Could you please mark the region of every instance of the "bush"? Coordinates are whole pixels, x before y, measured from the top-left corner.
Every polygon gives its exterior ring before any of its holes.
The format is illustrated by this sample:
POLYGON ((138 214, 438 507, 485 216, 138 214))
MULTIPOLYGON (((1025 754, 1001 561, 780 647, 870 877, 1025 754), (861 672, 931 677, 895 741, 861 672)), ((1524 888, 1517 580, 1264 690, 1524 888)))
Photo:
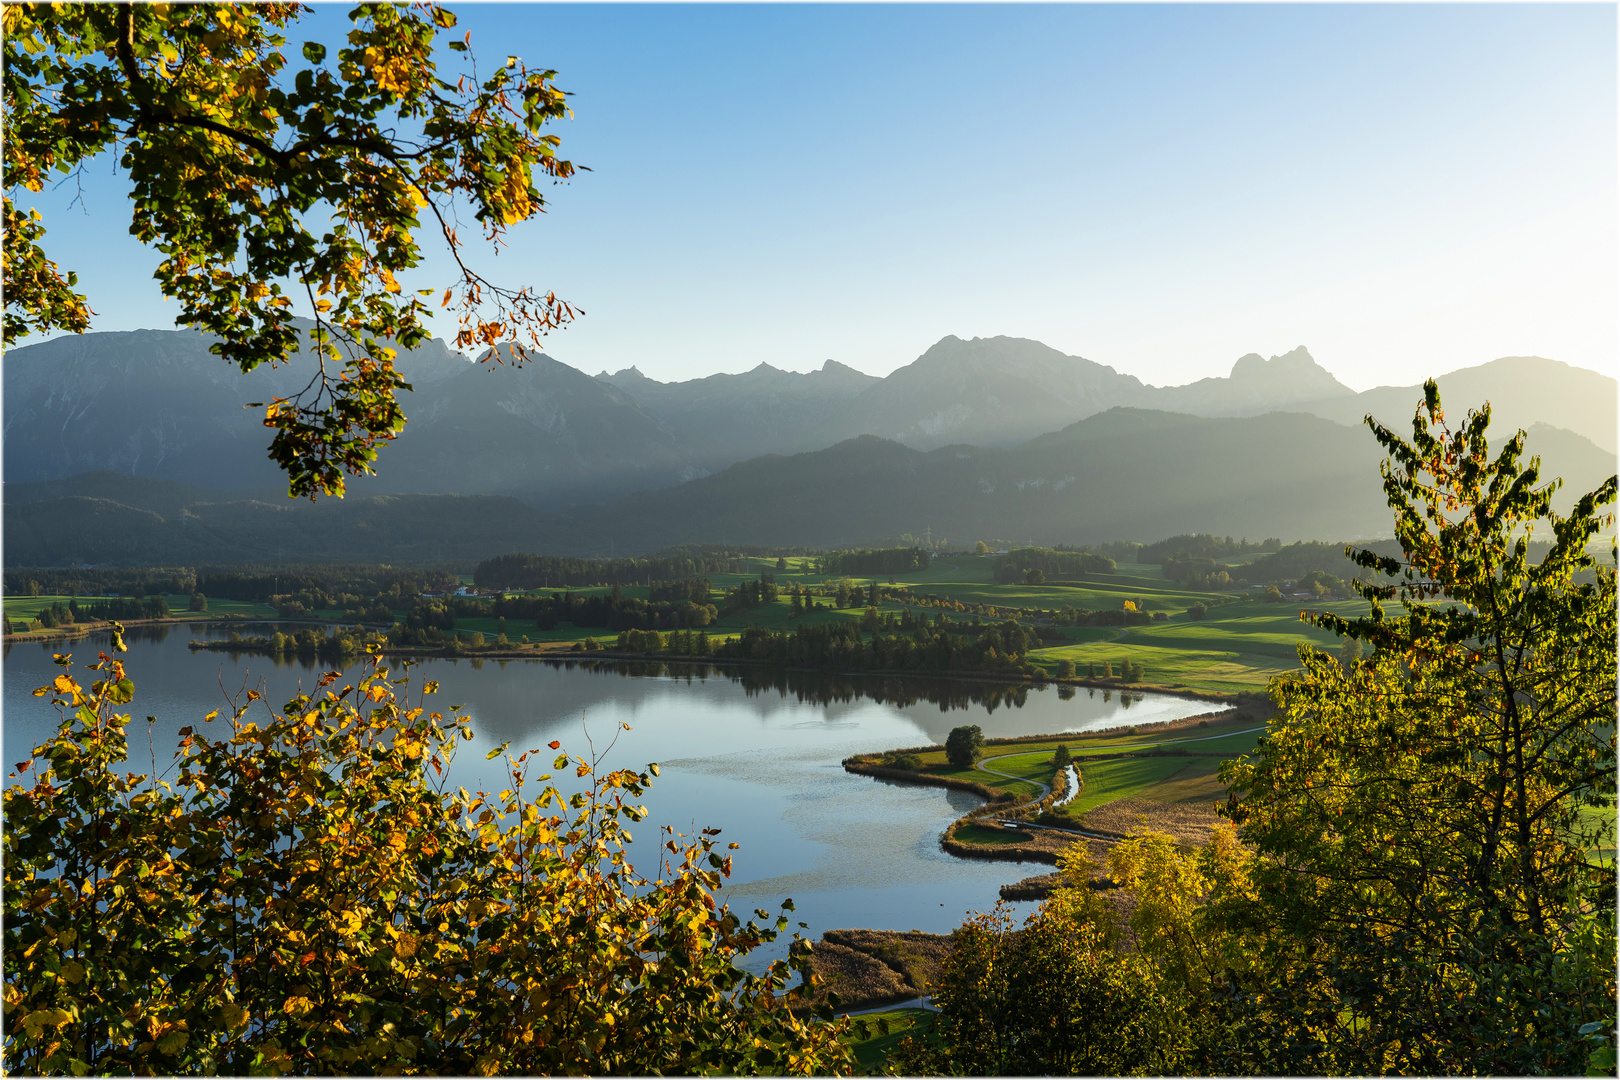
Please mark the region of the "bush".
POLYGON ((1070 679, 1075 677, 1076 670, 1074 661, 1071 659, 1063 659, 1058 662, 1057 669, 1057 678, 1070 679))
POLYGON ((201 592, 193 592, 190 597, 188 611, 195 612, 206 612, 208 609, 207 597, 201 592))
POLYGON ((1156 964, 1144 955, 1111 951, 1096 928, 1078 925, 1045 908, 1015 933, 1010 916, 1000 904, 991 915, 978 915, 952 934, 953 951, 945 965, 934 1000, 941 1010, 937 1027, 942 1041, 931 1062, 908 1062, 905 1075, 1160 1075, 1179 1073, 1179 1054, 1186 1041, 1186 1014, 1164 991, 1156 964))
POLYGON ((643 1074, 848 1072, 847 1024, 793 1017, 786 982, 809 963, 793 955, 755 976, 737 963, 788 925, 745 923, 711 897, 731 868, 709 837, 671 842, 660 881, 641 879, 624 860, 624 822, 646 817, 636 804, 658 769, 601 771, 594 762, 561 755, 550 766, 585 783, 571 798, 549 786, 527 798, 523 763, 508 756, 516 791, 497 797, 440 791, 429 781, 468 731, 465 720, 415 708, 379 661, 351 688, 334 672, 265 725, 244 722, 251 700, 216 727, 183 728, 170 786, 122 769, 128 749, 121 709, 135 690, 118 660, 91 665, 97 681, 81 686, 66 656, 50 694, 63 717, 58 731, 18 773, 34 768, 34 785, 5 787, 4 939, 8 1069, 26 1074, 643 1074))
POLYGON ((1190 620, 1195 621, 1200 621, 1204 619, 1209 609, 1203 603, 1196 603, 1187 609, 1187 614, 1190 620))

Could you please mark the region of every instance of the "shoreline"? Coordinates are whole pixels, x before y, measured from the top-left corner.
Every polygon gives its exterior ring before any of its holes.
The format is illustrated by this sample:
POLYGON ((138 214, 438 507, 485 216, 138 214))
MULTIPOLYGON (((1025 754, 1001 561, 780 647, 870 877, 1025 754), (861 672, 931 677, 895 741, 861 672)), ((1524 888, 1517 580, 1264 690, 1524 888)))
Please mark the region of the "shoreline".
POLYGON ((1117 679, 1085 678, 1064 679, 1053 677, 1037 679, 1020 674, 998 675, 979 672, 930 672, 833 668, 777 664, 771 661, 742 658, 720 658, 661 653, 607 651, 575 652, 560 643, 557 648, 521 649, 485 649, 479 652, 451 651, 440 648, 386 648, 383 655, 456 659, 523 659, 557 661, 593 661, 705 664, 716 667, 736 666, 767 667, 804 673, 824 673, 845 676, 914 679, 944 679, 1005 685, 1042 686, 1047 685, 1158 694, 1238 708, 1248 694, 1144 683, 1125 683, 1117 679))
MULTIPOLYGON (((859 677, 890 677, 906 679, 937 679, 1005 685, 1054 686, 1156 694, 1240 708, 1246 699, 1264 692, 1223 691, 1150 683, 1128 683, 1121 680, 1087 677, 1065 679, 1052 676, 1037 678, 1020 673, 1001 675, 979 672, 930 672, 826 668, 778 664, 771 661, 732 657, 724 658, 611 650, 573 651, 573 642, 549 642, 497 648, 488 646, 476 652, 435 647, 384 647, 384 657, 419 658, 571 661, 576 660, 708 664, 715 667, 738 666, 778 668, 782 670, 859 677)), ((323 620, 280 619, 257 615, 198 613, 191 617, 172 616, 161 619, 119 620, 125 628, 216 622, 275 624, 340 627, 367 625, 323 620)), ((110 627, 110 620, 3 636, 4 645, 73 640, 110 627)), ((196 645, 213 651, 232 651, 224 643, 207 642, 196 645)))

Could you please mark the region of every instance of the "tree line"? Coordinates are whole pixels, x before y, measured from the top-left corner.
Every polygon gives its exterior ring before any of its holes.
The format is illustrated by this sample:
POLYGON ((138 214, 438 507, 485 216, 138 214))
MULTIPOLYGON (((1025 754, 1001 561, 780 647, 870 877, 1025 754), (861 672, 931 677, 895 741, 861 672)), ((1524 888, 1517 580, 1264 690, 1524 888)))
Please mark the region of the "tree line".
POLYGON ((801 626, 781 632, 751 626, 735 639, 715 645, 715 658, 760 660, 786 665, 879 671, 1025 673, 1032 670, 1023 657, 1038 640, 1030 630, 1012 621, 979 628, 977 633, 951 632, 952 628, 919 626, 909 634, 890 632, 880 625, 865 641, 858 623, 847 620, 815 626, 801 626))
POLYGON ((328 633, 315 627, 306 627, 289 634, 279 631, 266 635, 246 635, 234 630, 225 640, 193 641, 191 648, 230 652, 250 652, 274 657, 316 659, 331 665, 346 665, 365 655, 367 648, 379 645, 384 639, 379 633, 358 628, 334 628, 328 633))
POLYGON ((1006 555, 997 557, 995 565, 995 580, 999 585, 1022 581, 1038 583, 1047 578, 1076 577, 1088 574, 1113 574, 1117 568, 1115 560, 1107 555, 1081 550, 1065 550, 1037 547, 1025 547, 1008 551, 1006 555), (1030 580, 1030 571, 1039 571, 1041 577, 1030 580))
POLYGON ((741 558, 728 554, 680 555, 594 559, 524 553, 513 553, 484 560, 477 564, 472 578, 480 588, 495 590, 528 590, 613 584, 645 584, 652 580, 666 581, 696 578, 717 573, 743 573, 747 567, 741 558))
MULTIPOLYGON (((694 599, 711 595, 708 579, 689 579, 683 582, 658 583, 658 594, 672 599, 644 599, 624 595, 617 584, 610 593, 585 595, 559 592, 546 596, 506 596, 490 599, 454 596, 416 599, 400 622, 389 633, 388 640, 395 645, 421 647, 443 646, 453 638, 457 619, 492 618, 505 628, 507 621, 531 623, 537 631, 551 631, 564 622, 579 627, 604 627, 614 631, 701 628, 711 625, 719 616, 715 605, 694 599)), ((498 633, 520 633, 515 627, 498 633)))
MULTIPOLYGON (((155 594, 189 594, 197 592, 217 598, 270 603, 275 596, 320 598, 344 594, 372 599, 381 597, 410 598, 422 593, 456 588, 460 579, 449 571, 399 568, 374 564, 351 564, 264 566, 250 564, 224 567, 120 569, 34 569, 5 572, 4 589, 10 595, 98 596, 109 593, 137 598, 155 594)), ((310 603, 310 608, 343 606, 335 603, 310 603)))
POLYGON ((1280 538, 1268 538, 1253 544, 1245 538, 1219 537, 1207 534, 1182 534, 1153 543, 1141 545, 1136 552, 1136 562, 1144 564, 1158 564, 1169 558, 1217 558, 1259 552, 1275 552, 1283 546, 1280 538))
POLYGON ((928 569, 931 563, 931 557, 928 551, 918 546, 881 549, 865 549, 827 553, 814 558, 816 572, 823 575, 836 574, 869 576, 874 575, 895 576, 928 569))

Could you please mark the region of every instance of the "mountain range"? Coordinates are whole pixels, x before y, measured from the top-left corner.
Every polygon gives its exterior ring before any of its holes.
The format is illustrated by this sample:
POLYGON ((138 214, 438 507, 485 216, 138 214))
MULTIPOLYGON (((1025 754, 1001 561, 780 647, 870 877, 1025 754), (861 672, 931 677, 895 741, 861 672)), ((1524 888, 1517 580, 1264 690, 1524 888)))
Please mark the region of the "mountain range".
MULTIPOLYGON (((362 495, 310 504, 267 493, 223 492, 104 471, 56 481, 5 485, 4 557, 7 567, 74 564, 171 565, 295 561, 367 561, 457 564, 516 550, 583 555, 633 554, 686 543, 843 547, 893 543, 907 533, 964 543, 989 536, 1045 544, 1157 539, 1186 532, 1310 539, 1387 535, 1392 523, 1378 479, 1378 447, 1367 433, 1306 414, 1273 412, 1259 417, 1208 418, 1118 406, 1010 449, 954 445, 923 452, 876 436, 861 436, 825 449, 793 455, 765 455, 674 487, 631 494, 613 503, 544 511, 510 496, 421 494, 362 495)), ((1537 425, 1529 434, 1529 450, 1542 454, 1547 474, 1564 476, 1563 507, 1614 471, 1614 456, 1574 433, 1537 425)))
MULTIPOLYGON (((1381 387, 1357 395, 1320 367, 1303 347, 1268 359, 1252 353, 1237 360, 1229 376, 1162 388, 1028 339, 945 337, 912 362, 879 379, 831 360, 805 375, 760 365, 748 372, 661 383, 632 368, 593 377, 543 354, 523 365, 473 364, 436 339, 401 355, 398 365, 415 390, 404 397, 408 428, 379 458, 379 475, 352 482, 353 493, 509 494, 542 509, 614 501, 632 492, 672 487, 758 456, 812 452, 861 435, 877 435, 921 452, 957 444, 1006 449, 1119 406, 1211 417, 1244 417, 1285 409, 1355 426, 1368 411, 1388 423, 1403 423, 1422 396, 1418 387, 1381 387)), ((314 371, 309 358, 243 375, 208 352, 208 338, 191 331, 138 331, 63 337, 9 351, 4 364, 4 473, 7 483, 58 480, 83 471, 108 470, 221 490, 271 488, 281 479, 263 453, 269 437, 258 411, 242 404, 294 393, 314 371)), ((1616 447, 1613 379, 1551 360, 1515 356, 1441 376, 1442 393, 1453 408, 1492 400, 1495 430, 1544 424, 1571 430, 1612 453, 1616 447)))
MULTIPOLYGON (((246 401, 293 393, 315 370, 307 357, 244 377, 207 352, 207 339, 190 332, 142 331, 65 337, 11 351, 4 362, 5 564, 25 565, 335 560, 458 562, 516 549, 578 554, 633 553, 681 543, 848 546, 892 541, 907 533, 966 539, 995 536, 1049 544, 1152 539, 1189 531, 1299 539, 1380 535, 1391 527, 1377 475, 1378 446, 1358 422, 1368 412, 1400 431, 1423 395, 1417 386, 1351 392, 1300 348, 1278 357, 1242 356, 1228 377, 1163 388, 1022 338, 942 339, 914 362, 879 380, 833 361, 805 375, 761 365, 746 373, 662 384, 633 369, 593 377, 544 355, 522 366, 471 363, 436 340, 400 356, 399 367, 416 389, 406 399, 407 433, 380 456, 380 476, 353 483, 345 501, 293 502, 262 452, 268 433, 246 401)), ((1492 401, 1497 438, 1520 426, 1531 428, 1530 450, 1566 482, 1563 504, 1615 472, 1615 380, 1550 360, 1520 356, 1450 373, 1439 379, 1454 420, 1465 406, 1492 401)))

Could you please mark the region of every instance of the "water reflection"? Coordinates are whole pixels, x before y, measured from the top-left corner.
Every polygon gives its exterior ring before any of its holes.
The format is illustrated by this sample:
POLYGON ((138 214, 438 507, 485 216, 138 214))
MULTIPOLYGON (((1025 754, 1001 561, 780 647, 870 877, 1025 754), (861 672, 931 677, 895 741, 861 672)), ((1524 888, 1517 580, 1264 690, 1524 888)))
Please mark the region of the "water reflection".
MULTIPOLYGON (((832 674, 751 666, 728 668, 677 662, 544 661, 464 658, 424 660, 410 672, 412 687, 430 679, 441 684, 434 708, 460 705, 476 736, 454 765, 450 783, 470 789, 502 784, 485 752, 506 741, 518 752, 560 739, 569 752, 604 746, 628 723, 604 765, 611 769, 661 762, 665 772, 645 799, 654 823, 723 827, 726 841, 738 841, 737 874, 725 891, 745 909, 793 897, 813 933, 841 925, 949 931, 969 909, 989 908, 1000 885, 1039 868, 957 860, 938 850, 939 831, 979 801, 965 791, 887 783, 843 772, 839 762, 851 753, 941 743, 954 725, 977 722, 989 737, 1086 730, 1129 722, 1140 725, 1206 711, 1206 704, 1157 695, 1086 693, 1041 684, 832 674)), ((166 760, 183 725, 190 725, 246 686, 280 706, 327 668, 318 661, 188 649, 192 638, 224 638, 244 624, 188 624, 129 628, 126 662, 136 684, 135 717, 158 716, 150 737, 143 722, 130 729, 131 758, 166 760)), ((83 662, 108 646, 105 633, 66 643, 9 649, 4 660, 5 752, 16 763, 56 728, 56 713, 30 692, 55 676, 51 653, 72 651, 83 662)))

